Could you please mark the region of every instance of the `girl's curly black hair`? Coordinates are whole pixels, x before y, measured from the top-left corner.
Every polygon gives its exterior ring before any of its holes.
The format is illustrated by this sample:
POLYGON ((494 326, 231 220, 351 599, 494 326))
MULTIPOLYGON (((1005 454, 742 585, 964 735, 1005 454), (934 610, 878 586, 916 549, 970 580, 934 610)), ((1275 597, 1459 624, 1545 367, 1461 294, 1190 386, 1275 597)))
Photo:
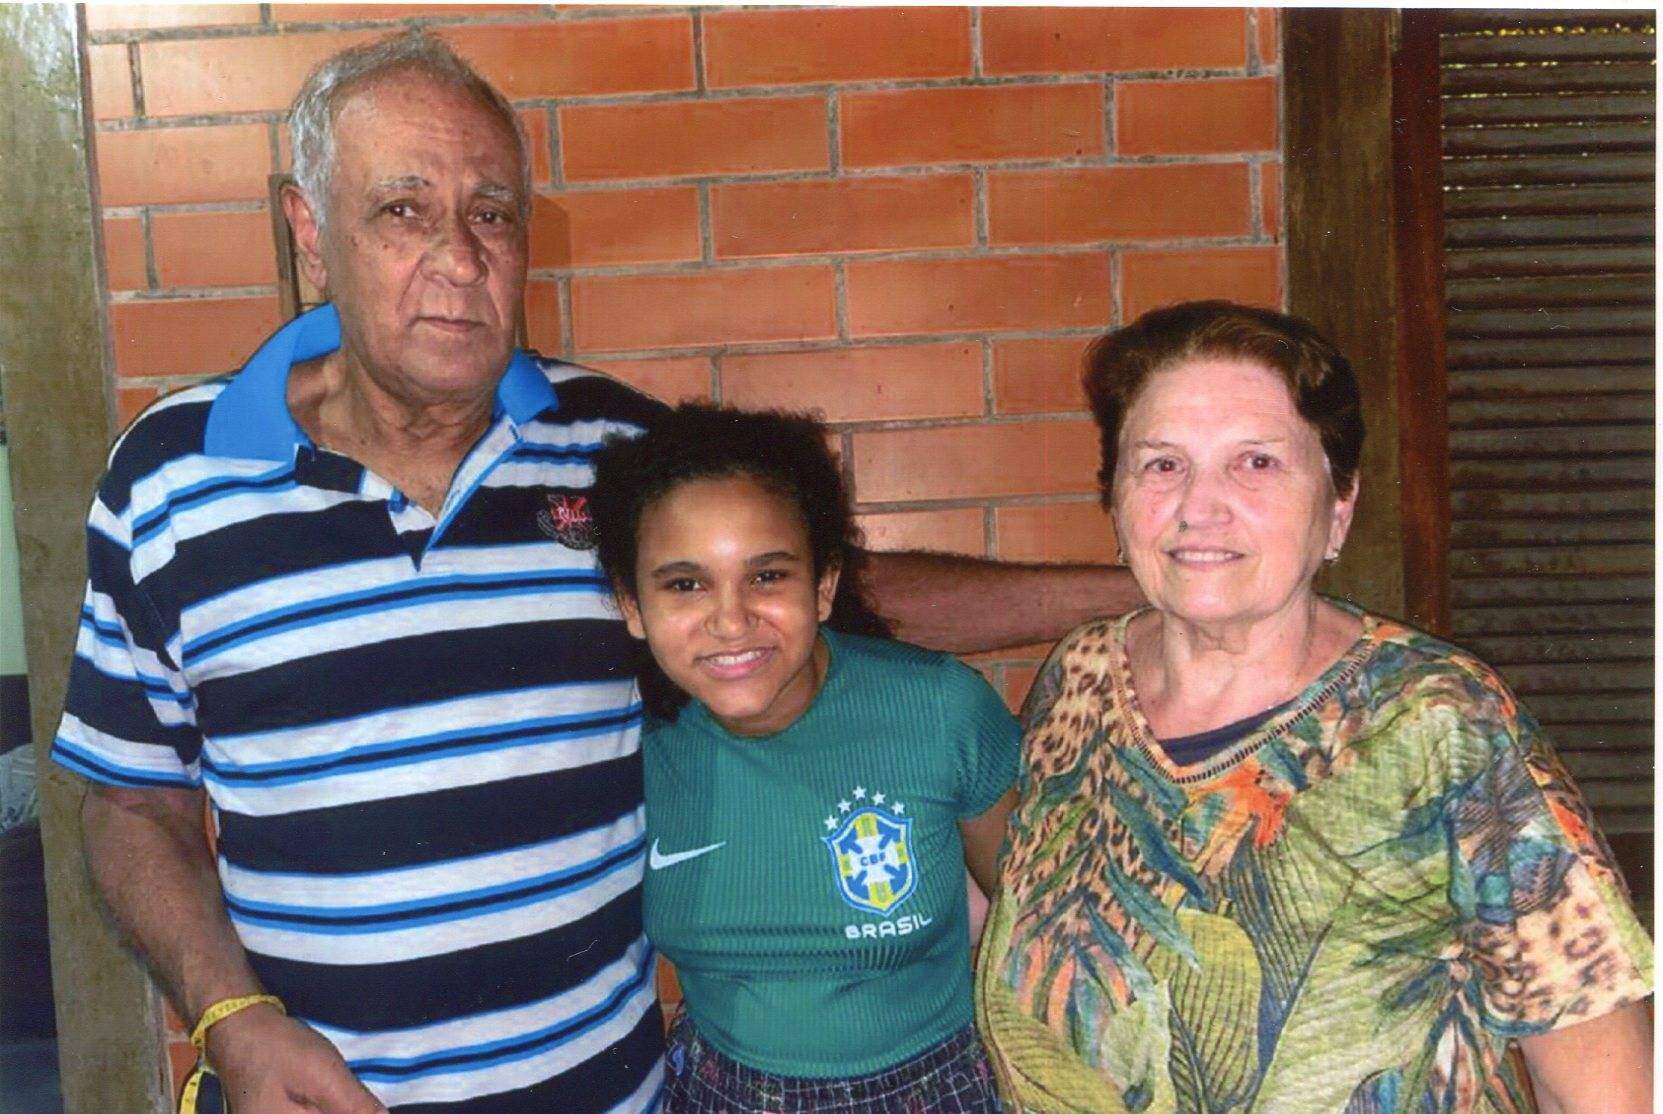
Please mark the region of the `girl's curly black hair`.
MULTIPOLYGON (((839 467, 829 448, 827 429, 811 416, 780 411, 754 411, 686 402, 651 422, 639 438, 610 438, 597 456, 590 504, 601 567, 620 595, 637 596, 638 527, 647 508, 681 484, 702 479, 747 477, 780 494, 796 511, 806 528, 814 576, 834 567, 842 570, 828 626, 845 632, 890 638, 890 625, 863 599, 862 584, 865 556, 839 467)), ((688 698, 659 668, 644 643, 638 644, 638 666, 644 703, 651 714, 672 722, 688 698)))

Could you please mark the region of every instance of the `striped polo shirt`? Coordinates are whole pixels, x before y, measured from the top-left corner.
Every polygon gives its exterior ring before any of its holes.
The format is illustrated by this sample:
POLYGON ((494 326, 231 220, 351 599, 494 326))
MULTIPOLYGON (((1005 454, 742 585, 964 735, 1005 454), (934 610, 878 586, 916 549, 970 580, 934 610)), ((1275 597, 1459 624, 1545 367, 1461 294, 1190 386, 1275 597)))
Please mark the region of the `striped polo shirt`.
POLYGON ((278 330, 237 375, 177 392, 150 408, 117 442, 89 514, 89 580, 55 760, 70 771, 116 787, 205 787, 218 835, 218 866, 230 917, 263 984, 337 1046, 356 1075, 392 1108, 480 1112, 646 1110, 660 1086, 661 1022, 640 912, 643 836, 638 700, 627 633, 597 567, 585 503, 593 454, 608 434, 635 432, 659 405, 596 373, 517 352, 498 387, 493 423, 461 463, 436 517, 354 461, 316 447, 292 419, 286 399, 290 366, 339 347, 339 317, 326 305, 278 330))

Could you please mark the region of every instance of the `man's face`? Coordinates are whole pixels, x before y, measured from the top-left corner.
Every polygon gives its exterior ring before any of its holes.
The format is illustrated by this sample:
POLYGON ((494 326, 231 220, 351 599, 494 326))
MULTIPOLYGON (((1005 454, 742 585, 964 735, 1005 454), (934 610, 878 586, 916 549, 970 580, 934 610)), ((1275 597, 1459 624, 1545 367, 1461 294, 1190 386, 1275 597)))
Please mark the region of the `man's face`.
POLYGON ((386 392, 416 406, 466 401, 493 390, 512 353, 527 261, 523 189, 515 137, 502 121, 473 95, 417 75, 394 75, 375 82, 341 105, 335 121, 335 157, 325 229, 308 235, 304 216, 296 224, 297 241, 311 278, 335 302, 342 319, 343 350, 386 392))

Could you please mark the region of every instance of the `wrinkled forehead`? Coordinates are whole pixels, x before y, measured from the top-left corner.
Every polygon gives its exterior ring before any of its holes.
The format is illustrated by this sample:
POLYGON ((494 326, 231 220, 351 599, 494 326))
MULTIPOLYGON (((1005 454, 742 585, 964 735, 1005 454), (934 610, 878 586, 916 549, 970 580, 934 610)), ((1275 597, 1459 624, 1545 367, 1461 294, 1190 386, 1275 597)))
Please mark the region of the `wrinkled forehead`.
POLYGON ((1123 411, 1121 434, 1134 422, 1145 424, 1167 420, 1187 414, 1200 414, 1217 420, 1251 414, 1261 420, 1273 418, 1308 427, 1309 423, 1299 414, 1292 386, 1282 371, 1259 361, 1233 356, 1202 355, 1177 359, 1151 372, 1138 386, 1123 411))
POLYGON ((344 162, 405 132, 420 147, 428 142, 437 147, 447 140, 498 144, 504 158, 518 170, 524 155, 517 130, 479 90, 419 70, 405 69, 377 74, 343 90, 332 108, 336 160, 344 162))

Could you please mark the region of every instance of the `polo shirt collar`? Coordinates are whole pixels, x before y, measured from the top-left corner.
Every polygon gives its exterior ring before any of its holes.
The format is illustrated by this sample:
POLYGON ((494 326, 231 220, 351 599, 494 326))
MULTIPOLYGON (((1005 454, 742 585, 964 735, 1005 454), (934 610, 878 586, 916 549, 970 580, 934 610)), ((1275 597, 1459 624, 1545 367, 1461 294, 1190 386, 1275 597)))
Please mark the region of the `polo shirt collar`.
MULTIPOLYGON (((328 354, 340 347, 340 320, 334 305, 326 303, 295 318, 277 331, 250 358, 213 403, 208 414, 204 450, 210 456, 248 458, 285 462, 293 460, 298 447, 312 444, 294 420, 287 403, 289 374, 293 365, 328 354)), ((558 405, 555 389, 528 351, 516 349, 496 391, 496 409, 517 426, 558 405)))

